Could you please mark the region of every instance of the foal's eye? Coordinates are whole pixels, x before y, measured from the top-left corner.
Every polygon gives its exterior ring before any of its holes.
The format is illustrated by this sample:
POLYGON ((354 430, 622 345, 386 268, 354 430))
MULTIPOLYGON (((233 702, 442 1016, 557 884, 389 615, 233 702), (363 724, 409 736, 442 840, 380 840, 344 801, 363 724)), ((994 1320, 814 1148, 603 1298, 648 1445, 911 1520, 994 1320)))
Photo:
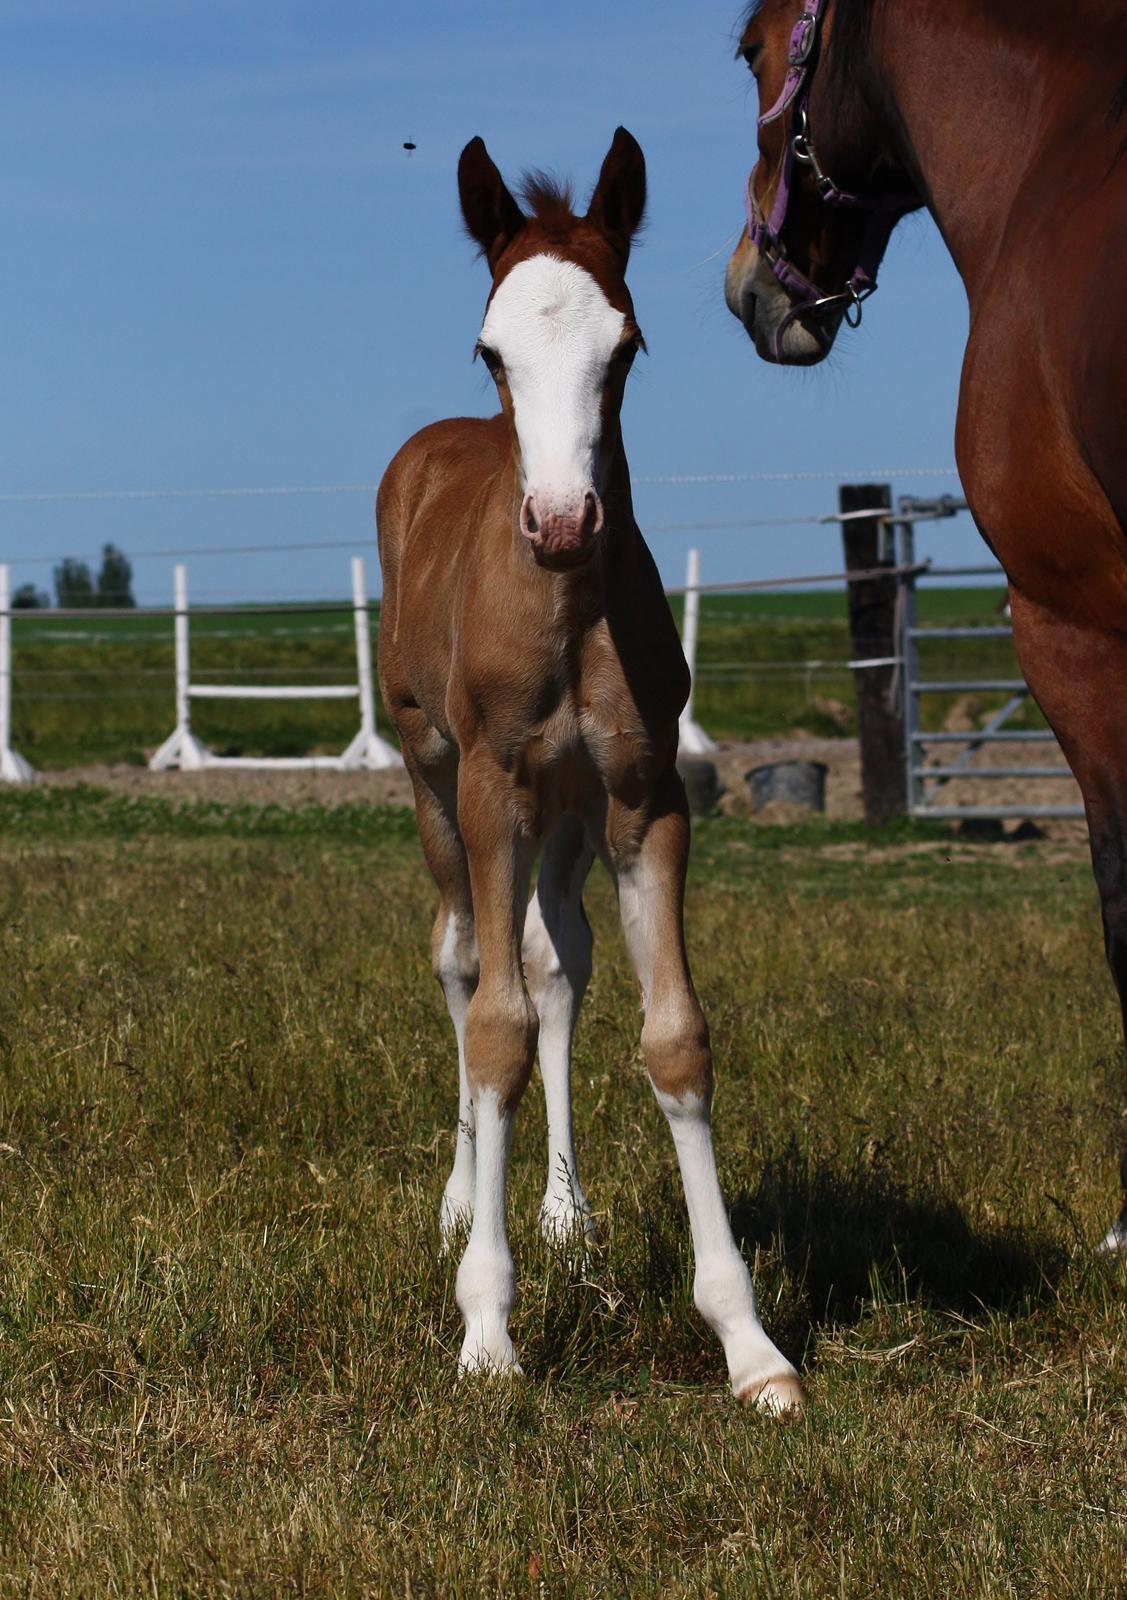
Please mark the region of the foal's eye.
POLYGON ((479 355, 491 375, 496 379, 502 368, 502 362, 498 353, 487 346, 479 343, 474 354, 479 355))

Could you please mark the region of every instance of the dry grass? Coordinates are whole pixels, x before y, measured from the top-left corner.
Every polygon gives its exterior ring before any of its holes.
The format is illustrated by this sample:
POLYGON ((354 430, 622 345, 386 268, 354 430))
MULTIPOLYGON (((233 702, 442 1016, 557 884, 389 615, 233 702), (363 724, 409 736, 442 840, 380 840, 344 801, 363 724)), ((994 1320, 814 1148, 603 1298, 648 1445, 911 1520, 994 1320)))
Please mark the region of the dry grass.
POLYGON ((691 1309, 689 1248, 670 1148, 640 1072, 637 1008, 602 883, 590 897, 600 952, 577 1051, 579 1152, 604 1241, 591 1258, 552 1255, 534 1232, 542 1163, 543 1104, 534 1085, 518 1133, 511 1215, 521 1283, 515 1331, 528 1376, 522 1384, 456 1387, 452 1266, 436 1255, 436 1213, 450 1155, 455 1099, 448 1028, 424 956, 432 898, 407 824, 370 810, 176 813, 160 805, 57 794, 0 800, 4 831, 0 1099, 0 1595, 624 1594, 1046 1596, 1123 1593, 1127 1531, 1127 1328, 1122 1277, 1090 1255, 1110 1211, 1120 1089, 1119 1041, 1086 865, 1021 847, 1022 872, 993 855, 827 854, 815 846, 859 837, 815 830, 769 837, 728 821, 700 829, 690 913, 694 962, 718 1047, 721 1171, 771 1330, 808 1371, 814 1404, 803 1423, 783 1427, 735 1410, 724 1391, 721 1356, 691 1309))

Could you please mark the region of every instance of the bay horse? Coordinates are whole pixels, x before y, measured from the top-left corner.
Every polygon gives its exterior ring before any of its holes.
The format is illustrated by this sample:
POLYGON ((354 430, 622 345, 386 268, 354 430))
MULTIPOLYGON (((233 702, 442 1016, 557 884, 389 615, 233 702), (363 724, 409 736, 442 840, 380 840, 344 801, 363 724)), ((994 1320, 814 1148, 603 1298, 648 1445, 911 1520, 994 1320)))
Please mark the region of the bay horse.
MULTIPOLYGON (((970 314, 956 429, 956 460, 971 512, 1007 575, 1015 643, 1022 670, 1082 788, 1109 963, 1127 1023, 1127 293, 1127 8, 1118 0, 948 0, 783 0, 763 0, 745 15, 738 49, 757 79, 760 99, 759 157, 748 183, 748 226, 726 269, 726 299, 767 361, 810 365, 826 356, 843 321, 858 321, 892 229, 907 211, 928 208, 965 284, 970 314)), ((1103 1241, 1106 1251, 1127 1254, 1126 1204, 1103 1241)))
POLYGON ((548 1174, 540 1225, 548 1239, 574 1238, 592 1225, 573 1146, 569 1075, 573 1029, 591 968, 592 940, 581 891, 597 853, 613 876, 628 949, 643 995, 642 1052, 652 1087, 671 1128, 684 1186, 695 1258, 694 1302, 722 1341, 734 1394, 776 1412, 801 1406, 799 1379, 760 1326, 749 1272, 733 1239, 716 1172, 710 1126, 712 1074, 709 1034, 687 967, 682 907, 690 825, 676 760, 678 717, 688 694, 688 672, 656 567, 635 521, 619 416, 628 370, 643 340, 623 274, 645 205, 645 159, 631 135, 618 129, 585 215, 573 215, 569 192, 540 176, 526 180, 522 212, 479 138, 466 145, 457 168, 462 215, 491 272, 492 285, 475 349, 494 379, 501 408, 496 417, 443 420, 414 435, 391 461, 377 494, 377 520, 384 585, 379 642, 380 686, 414 787, 420 840, 440 897, 431 950, 457 1039, 460 1093, 454 1162, 439 1214, 444 1246, 470 1224, 455 1290, 465 1326, 462 1372, 520 1372, 508 1328, 515 1274, 506 1232, 506 1182, 513 1123, 538 1047, 548 1120, 548 1174), (528 900, 534 859, 543 849, 534 894, 528 900))

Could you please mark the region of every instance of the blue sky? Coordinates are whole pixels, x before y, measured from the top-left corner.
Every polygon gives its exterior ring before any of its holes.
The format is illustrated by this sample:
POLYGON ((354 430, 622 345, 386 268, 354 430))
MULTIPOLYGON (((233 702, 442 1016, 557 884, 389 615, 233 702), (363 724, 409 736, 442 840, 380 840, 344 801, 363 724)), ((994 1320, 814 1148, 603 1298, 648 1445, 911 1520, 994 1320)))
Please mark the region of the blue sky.
MULTIPOLYGON (((0 321, 0 497, 94 491, 373 484, 403 438, 430 419, 491 410, 491 392, 470 355, 489 284, 459 228, 454 172, 460 147, 478 133, 509 176, 532 164, 572 174, 587 193, 618 122, 637 135, 650 165, 650 223, 629 278, 651 354, 636 365, 623 418, 642 526, 787 518, 834 509, 834 481, 661 485, 648 477, 948 466, 966 316, 962 288, 929 220, 902 225, 861 331, 843 335, 831 364, 807 373, 761 364, 720 298, 724 261, 740 222, 745 172, 754 155, 755 98, 731 52, 735 3, 658 5, 622 0, 548 7, 488 0, 403 5, 229 0, 20 0, 0 4, 0 180, 4 314, 0 321)), ((50 581, 44 555, 92 555, 109 539, 133 556, 139 599, 168 599, 172 561, 146 550, 371 540, 372 495, 366 490, 317 495, 0 501, 0 554, 12 560, 14 581, 50 581)), ((773 528, 654 532, 651 541, 668 580, 677 581, 693 537, 702 545, 705 581, 827 570, 839 563, 834 532, 782 524, 773 528)), ((200 598, 335 595, 347 589, 347 550, 191 558, 191 588, 200 598)), ((936 555, 981 560, 985 554, 966 518, 924 536, 936 555)), ((952 476, 895 482, 895 490, 930 494, 958 488, 952 476)))

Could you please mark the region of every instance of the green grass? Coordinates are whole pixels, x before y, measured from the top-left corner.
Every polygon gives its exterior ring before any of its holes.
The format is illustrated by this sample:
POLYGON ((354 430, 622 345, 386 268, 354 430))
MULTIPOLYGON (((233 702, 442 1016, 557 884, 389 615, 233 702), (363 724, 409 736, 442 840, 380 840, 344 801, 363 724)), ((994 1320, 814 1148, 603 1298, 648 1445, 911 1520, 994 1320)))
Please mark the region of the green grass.
MULTIPOLYGON (((13 744, 36 766, 63 767, 106 761, 143 761, 174 725, 172 619, 100 617, 94 612, 78 620, 38 615, 18 618, 14 626, 13 744)), ((854 732, 855 708, 852 675, 841 665, 851 657, 844 598, 839 592, 806 592, 702 597, 697 710, 700 722, 718 738, 781 737, 798 730, 831 736, 854 732)), ((317 610, 290 615, 199 613, 191 623, 192 677, 196 682, 333 684, 350 682, 355 674, 352 616, 345 611, 317 610)), ((192 710, 196 732, 216 753, 279 756, 340 752, 357 729, 357 709, 354 701, 195 702, 192 710)), ((920 665, 926 676, 993 677, 1019 675, 1008 640, 937 643, 923 648, 920 665)), ((924 589, 920 591, 920 619, 927 624, 996 623, 1000 589, 924 589)), ((950 698, 929 697, 924 704, 924 726, 940 726, 950 706, 950 698)), ((983 718, 1006 697, 983 694, 976 713, 983 718)))
POLYGON ((403 812, 192 807, 62 791, 0 796, 5 981, 0 1000, 0 1595, 415 1595, 1050 1596, 1122 1593, 1127 1547, 1127 1331, 1123 1277, 1090 1254, 1112 1208, 1121 1087, 1120 1039, 1086 862, 1045 846, 971 847, 903 826, 888 837, 823 823, 774 833, 722 819, 698 827, 688 905, 690 951, 716 1045, 721 1173, 770 1331, 806 1370, 813 1404, 802 1423, 782 1426, 732 1405, 718 1348, 691 1308, 688 1235, 669 1140, 640 1069, 638 1008, 605 881, 591 882, 597 965, 576 1045, 576 1103, 581 1161, 603 1240, 591 1258, 548 1252, 534 1226, 543 1177, 543 1101, 534 1081, 518 1124, 510 1208, 520 1284, 514 1331, 528 1377, 520 1384, 457 1386, 453 1265, 437 1255, 436 1214, 451 1155, 456 1099, 451 1034, 425 957, 433 896, 403 812))

